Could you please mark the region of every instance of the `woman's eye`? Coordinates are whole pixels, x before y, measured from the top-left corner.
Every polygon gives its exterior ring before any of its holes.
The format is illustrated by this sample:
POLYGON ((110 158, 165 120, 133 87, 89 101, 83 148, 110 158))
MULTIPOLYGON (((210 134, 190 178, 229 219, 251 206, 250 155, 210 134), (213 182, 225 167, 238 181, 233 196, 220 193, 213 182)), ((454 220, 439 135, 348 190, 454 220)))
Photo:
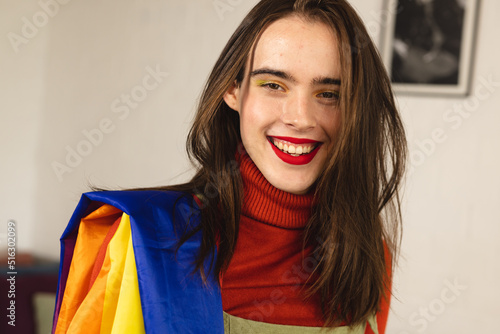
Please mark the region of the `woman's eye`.
POLYGON ((319 97, 332 100, 335 100, 339 98, 339 93, 337 92, 323 92, 317 95, 319 96, 319 97))
POLYGON ((267 86, 269 89, 274 90, 280 90, 281 88, 282 87, 278 84, 274 83, 268 83, 264 85, 267 86))
POLYGON ((282 84, 271 81, 263 80, 257 80, 256 82, 257 86, 263 87, 267 89, 272 91, 285 92, 286 90, 286 89, 282 84))

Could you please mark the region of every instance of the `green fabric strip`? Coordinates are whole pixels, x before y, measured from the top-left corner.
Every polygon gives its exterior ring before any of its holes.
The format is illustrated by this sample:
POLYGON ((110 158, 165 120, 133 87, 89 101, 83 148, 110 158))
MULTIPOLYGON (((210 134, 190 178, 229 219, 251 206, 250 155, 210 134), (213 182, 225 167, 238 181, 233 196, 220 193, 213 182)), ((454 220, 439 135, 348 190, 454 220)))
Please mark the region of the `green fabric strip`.
MULTIPOLYGON (((224 322, 225 334, 304 334, 318 334, 322 333, 331 334, 365 334, 366 323, 362 325, 351 328, 347 326, 332 328, 312 327, 298 326, 280 325, 254 321, 233 316, 224 312, 224 322)), ((367 321, 375 334, 378 334, 376 318, 373 316, 367 321)))

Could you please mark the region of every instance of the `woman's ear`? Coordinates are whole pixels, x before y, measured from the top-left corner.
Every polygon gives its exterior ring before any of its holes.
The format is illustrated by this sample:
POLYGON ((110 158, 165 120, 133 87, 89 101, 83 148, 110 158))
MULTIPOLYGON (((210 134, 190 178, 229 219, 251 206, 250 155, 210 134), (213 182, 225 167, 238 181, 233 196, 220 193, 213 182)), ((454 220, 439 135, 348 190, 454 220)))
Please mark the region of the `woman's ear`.
POLYGON ((240 100, 240 86, 235 80, 233 83, 224 95, 224 100, 229 107, 239 113, 240 112, 239 108, 240 100))

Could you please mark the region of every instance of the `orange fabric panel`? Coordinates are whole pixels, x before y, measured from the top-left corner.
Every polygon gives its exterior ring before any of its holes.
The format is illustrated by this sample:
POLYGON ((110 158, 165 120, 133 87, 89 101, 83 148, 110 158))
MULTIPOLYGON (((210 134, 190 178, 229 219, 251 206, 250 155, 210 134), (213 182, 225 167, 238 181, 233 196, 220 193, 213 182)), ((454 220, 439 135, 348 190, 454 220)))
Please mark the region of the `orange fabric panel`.
POLYGON ((77 334, 100 333, 104 303, 104 299, 106 290, 107 276, 111 267, 111 261, 109 256, 109 252, 107 252, 97 279, 92 287, 90 292, 86 294, 85 298, 77 310, 68 327, 68 333, 77 334))
POLYGON ((113 224, 106 235, 99 251, 97 255, 91 275, 90 281, 88 289, 89 291, 97 278, 105 260, 106 256, 106 252, 107 248, 119 225, 122 218, 118 218, 113 224))

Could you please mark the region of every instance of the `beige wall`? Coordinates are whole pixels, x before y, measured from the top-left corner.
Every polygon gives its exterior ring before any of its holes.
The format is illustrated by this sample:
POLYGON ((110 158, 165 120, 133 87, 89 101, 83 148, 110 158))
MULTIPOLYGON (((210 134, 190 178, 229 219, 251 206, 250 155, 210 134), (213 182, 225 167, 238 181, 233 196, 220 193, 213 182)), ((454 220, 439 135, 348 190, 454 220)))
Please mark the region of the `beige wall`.
MULTIPOLYGON (((82 192, 87 191, 89 183, 109 188, 161 185, 180 181, 190 176, 183 144, 196 101, 207 75, 226 41, 241 19, 256 1, 220 0, 227 11, 217 11, 212 0, 180 1, 70 1, 57 7, 49 6, 52 16, 40 14, 40 2, 33 1, 19 2, 0 0, 0 104, 0 186, 0 222, 5 225, 9 218, 18 222, 18 249, 54 259, 60 254, 58 240, 82 192), (9 40, 9 33, 22 34, 23 27, 31 35, 14 48, 9 40), (35 14, 39 31, 30 31, 24 18, 31 23, 35 14)), ((499 254, 500 222, 497 211, 500 204, 500 133, 497 129, 499 122, 500 88, 492 85, 489 97, 477 99, 478 105, 467 117, 451 122, 446 120, 454 106, 475 102, 474 95, 468 98, 399 97, 398 101, 407 127, 414 168, 408 179, 405 197, 405 221, 403 255, 394 281, 395 295, 388 333, 473 333, 479 324, 484 333, 494 333, 497 326, 500 268, 499 254), (441 129, 445 139, 431 145, 429 141, 435 129, 441 129), (421 143, 427 143, 425 153, 421 143)), ((499 1, 482 1, 474 73, 472 78, 473 90, 483 85, 484 80, 500 81, 498 30, 499 1)), ((383 24, 379 19, 383 1, 351 0, 364 18, 377 41, 383 24)), ((5 244, 5 232, 0 230, 0 243, 5 244)))

